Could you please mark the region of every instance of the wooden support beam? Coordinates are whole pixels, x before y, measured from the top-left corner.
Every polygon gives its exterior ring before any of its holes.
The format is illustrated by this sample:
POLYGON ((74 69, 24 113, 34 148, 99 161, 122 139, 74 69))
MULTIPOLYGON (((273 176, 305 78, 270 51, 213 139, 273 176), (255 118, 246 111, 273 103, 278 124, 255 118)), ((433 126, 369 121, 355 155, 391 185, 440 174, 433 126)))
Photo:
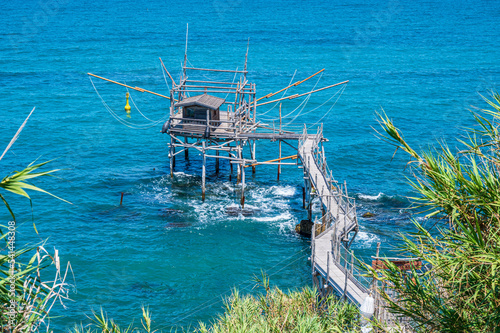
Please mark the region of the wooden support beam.
POLYGON ((138 91, 142 92, 146 92, 157 96, 165 98, 170 100, 170 97, 163 95, 138 87, 134 87, 124 84, 102 77, 95 75, 91 73, 86 73, 90 76, 91 76, 110 82, 119 85, 138 91))
POLYGON ((300 81, 298 81, 280 90, 274 93, 271 93, 259 98, 256 100, 257 102, 262 99, 271 97, 291 87, 296 86, 310 79, 320 73, 324 71, 326 69, 323 69, 305 79, 300 81))
POLYGON ((205 187, 206 169, 206 163, 205 146, 205 142, 202 142, 203 151, 203 155, 202 174, 202 201, 206 200, 205 199, 205 187))
POLYGON ((241 190, 241 205, 242 209, 244 208, 245 200, 245 174, 244 161, 243 163, 243 168, 241 168, 241 179, 242 183, 241 190))
MULTIPOLYGON (((282 103, 280 103, 279 108, 279 132, 281 135, 282 122, 281 111, 282 103)), ((278 165, 277 181, 279 181, 281 170, 281 165, 278 165)), ((279 157, 280 161, 282 157, 281 154, 281 140, 279 140, 279 157)))
POLYGON ((325 87, 314 90, 311 91, 306 93, 300 94, 296 94, 291 96, 285 97, 271 101, 266 102, 258 104, 256 105, 259 106, 260 106, 276 102, 287 99, 293 99, 307 95, 317 92, 334 87, 339 85, 348 83, 349 81, 347 80, 342 82, 325 87))
POLYGON ((174 150, 173 152, 174 148, 172 137, 170 141, 170 151, 169 155, 170 169, 170 174, 172 179, 173 177, 174 165, 173 160, 174 162, 174 155, 173 157, 174 150))
POLYGON ((219 150, 217 150, 216 153, 217 158, 215 160, 215 169, 217 176, 219 173, 219 150))
MULTIPOLYGON (((254 139, 252 145, 251 149, 252 155, 251 153, 251 158, 254 160, 256 160, 256 142, 254 139)), ((253 165, 252 168, 252 174, 255 174, 256 170, 255 165, 253 165)))
POLYGON ((259 165, 265 164, 267 163, 279 161, 289 159, 297 159, 297 155, 292 155, 290 156, 289 156, 281 158, 270 160, 263 162, 254 163, 247 166, 245 166, 245 168, 247 167, 259 165))
POLYGON ((240 73, 247 73, 247 71, 228 70, 212 69, 197 68, 191 67, 184 67, 185 70, 194 70, 205 71, 222 72, 240 73))
MULTIPOLYGON (((188 147, 186 147, 184 151, 185 153, 185 160, 188 160, 189 158, 188 147)), ((188 139, 189 138, 185 137, 185 144, 188 145, 188 139)))
POLYGON ((159 59, 163 68, 172 81, 172 82, 174 86, 176 85, 175 81, 166 68, 161 58, 161 56, 159 59))

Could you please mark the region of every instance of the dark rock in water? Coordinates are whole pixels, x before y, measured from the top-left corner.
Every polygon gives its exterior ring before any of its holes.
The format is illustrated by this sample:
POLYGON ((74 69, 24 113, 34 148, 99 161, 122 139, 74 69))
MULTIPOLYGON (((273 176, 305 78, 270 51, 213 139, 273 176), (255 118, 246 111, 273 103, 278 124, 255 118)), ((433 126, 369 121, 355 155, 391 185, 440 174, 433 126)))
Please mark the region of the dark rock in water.
POLYGON ((367 212, 363 214, 362 217, 365 218, 371 218, 377 215, 374 215, 376 214, 369 212, 367 212))
POLYGON ((171 222, 166 224, 165 228, 184 228, 189 227, 193 224, 189 223, 175 222, 171 222))
POLYGON ((298 234, 308 237, 311 237, 312 232, 312 228, 314 224, 311 220, 303 220, 299 223, 301 224, 296 225, 295 230, 298 234))
POLYGON ((182 210, 177 209, 165 208, 161 208, 160 211, 159 215, 162 216, 166 217, 174 215, 180 215, 184 213, 182 210))
POLYGON ((236 206, 229 206, 231 207, 226 207, 226 214, 230 216, 239 216, 239 214, 243 215, 244 216, 251 216, 255 214, 257 210, 248 208, 241 209, 240 207, 236 206))
POLYGON ((240 208, 236 206, 231 206, 226 208, 226 214, 230 216, 238 216, 239 214, 240 208))

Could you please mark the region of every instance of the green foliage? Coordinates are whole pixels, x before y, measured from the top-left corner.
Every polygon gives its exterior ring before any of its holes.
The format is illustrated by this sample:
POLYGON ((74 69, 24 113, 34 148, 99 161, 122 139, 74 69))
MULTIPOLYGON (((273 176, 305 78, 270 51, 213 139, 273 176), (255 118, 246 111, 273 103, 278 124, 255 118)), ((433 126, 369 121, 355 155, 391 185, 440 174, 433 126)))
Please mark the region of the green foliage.
POLYGON ((478 127, 466 131, 467 140, 459 140, 463 148, 452 149, 445 143, 441 143, 439 148, 419 154, 409 146, 400 132, 385 114, 380 115, 380 123, 386 133, 384 137, 411 156, 412 176, 410 183, 419 195, 413 199, 415 206, 437 221, 437 230, 431 232, 415 220, 416 232, 403 236, 402 254, 406 256, 421 258, 431 268, 424 272, 402 272, 390 263, 388 270, 376 271, 371 270, 371 275, 380 281, 385 281, 399 296, 394 299, 383 293, 391 312, 411 318, 421 331, 428 332, 500 332, 500 275, 498 271, 500 264, 500 137, 498 129, 500 116, 500 95, 493 93, 492 100, 484 99, 494 110, 484 110, 474 115, 478 127), (485 118, 491 115, 493 119, 485 118))
POLYGON ((268 279, 264 276, 260 284, 267 290, 265 294, 254 296, 248 295, 243 297, 236 289, 225 302, 226 311, 210 325, 201 324, 197 332, 204 333, 233 332, 336 332, 359 332, 358 316, 359 312, 357 308, 351 304, 342 302, 332 295, 320 300, 317 291, 307 287, 299 291, 290 291, 286 293, 277 288, 270 288, 268 279))
POLYGON ((101 309, 99 313, 93 311, 91 317, 88 318, 92 321, 89 325, 85 326, 81 325, 83 324, 77 325, 68 331, 71 333, 139 333, 137 332, 146 333, 154 333, 158 330, 152 330, 151 326, 152 322, 151 315, 148 308, 142 307, 142 312, 141 327, 136 327, 132 328, 133 324, 131 324, 125 328, 121 328, 113 319, 109 319, 106 313, 101 309))
MULTIPOLYGON (((70 265, 66 266, 66 271, 61 275, 60 261, 57 249, 53 254, 49 254, 41 243, 37 246, 27 245, 19 249, 16 248, 15 231, 17 227, 15 215, 2 192, 7 191, 31 199, 26 190, 31 190, 46 193, 64 201, 42 189, 31 184, 27 181, 44 176, 48 176, 58 170, 35 172, 41 167, 50 162, 37 163, 33 162, 24 169, 20 171, 11 172, 0 181, 0 197, 12 217, 13 221, 9 222, 9 227, 0 224, 0 242, 5 242, 5 246, 0 246, 0 329, 4 332, 29 332, 37 329, 43 324, 48 328, 49 312, 56 301, 61 301, 67 298, 69 290, 65 281, 70 265), (55 276, 51 280, 41 279, 41 271, 50 266, 54 266, 55 276), (14 311, 13 317, 8 313, 13 309, 14 311)), ((0 157, 0 162, 17 139, 34 110, 33 109, 12 139, 0 157)))

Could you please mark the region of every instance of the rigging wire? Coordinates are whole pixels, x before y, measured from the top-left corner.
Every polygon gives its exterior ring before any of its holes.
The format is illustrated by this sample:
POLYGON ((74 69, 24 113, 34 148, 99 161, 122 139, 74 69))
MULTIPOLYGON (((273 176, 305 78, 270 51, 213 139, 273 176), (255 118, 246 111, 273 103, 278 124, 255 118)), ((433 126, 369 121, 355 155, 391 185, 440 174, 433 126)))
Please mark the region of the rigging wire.
MULTIPOLYGON (((296 69, 288 85, 289 86, 284 92, 281 98, 283 98, 287 92, 291 85, 297 72, 297 69, 296 69)), ((274 106, 265 112, 259 115, 259 117, 265 115, 275 108, 279 103, 280 102, 276 102, 276 104, 274 104, 274 106)))
MULTIPOLYGON (((132 97, 132 94, 130 93, 128 88, 126 88, 129 93, 130 100, 131 100, 134 106, 137 110, 143 117, 151 122, 157 122, 154 120, 150 119, 143 114, 137 106, 134 101, 132 97)), ((126 82, 125 83, 126 85, 126 82)))
POLYGON ((341 91, 339 95, 334 103, 330 108, 317 122, 310 126, 312 127, 319 123, 323 118, 325 118, 334 107, 342 95, 345 90, 345 89, 347 85, 346 83, 339 91, 341 91))
MULTIPOLYGON (((302 112, 307 104, 312 94, 320 80, 323 74, 321 74, 316 83, 313 87, 311 91, 303 102, 304 102, 304 104, 296 116, 290 121, 284 125, 282 126, 287 126, 293 123, 297 117, 299 117, 302 112)), ((291 112, 285 116, 287 117, 294 113, 300 106, 300 103, 299 106, 291 112)))
POLYGON ((98 96, 108 112, 118 121, 122 124, 130 128, 139 129, 148 129, 153 127, 161 123, 161 122, 165 122, 168 116, 168 115, 156 121, 149 124, 136 124, 125 120, 118 116, 108 105, 104 100, 98 91, 91 77, 89 77, 90 80, 92 85, 98 96))

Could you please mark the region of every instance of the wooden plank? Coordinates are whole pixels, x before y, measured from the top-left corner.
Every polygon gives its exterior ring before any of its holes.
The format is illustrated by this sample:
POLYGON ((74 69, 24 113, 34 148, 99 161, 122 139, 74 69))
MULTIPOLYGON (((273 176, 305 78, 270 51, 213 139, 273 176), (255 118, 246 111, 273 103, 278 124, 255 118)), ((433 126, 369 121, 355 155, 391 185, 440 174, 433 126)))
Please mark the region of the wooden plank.
POLYGON ((96 75, 91 73, 86 73, 90 76, 91 76, 110 82, 119 85, 138 91, 142 92, 146 92, 157 96, 165 98, 170 100, 170 97, 163 95, 138 87, 134 87, 124 84, 102 77, 96 75))

